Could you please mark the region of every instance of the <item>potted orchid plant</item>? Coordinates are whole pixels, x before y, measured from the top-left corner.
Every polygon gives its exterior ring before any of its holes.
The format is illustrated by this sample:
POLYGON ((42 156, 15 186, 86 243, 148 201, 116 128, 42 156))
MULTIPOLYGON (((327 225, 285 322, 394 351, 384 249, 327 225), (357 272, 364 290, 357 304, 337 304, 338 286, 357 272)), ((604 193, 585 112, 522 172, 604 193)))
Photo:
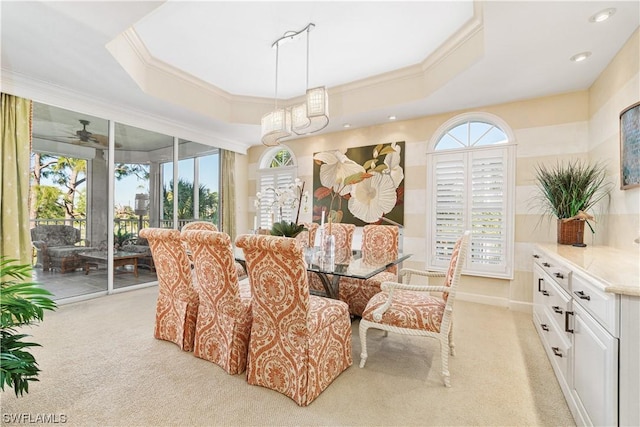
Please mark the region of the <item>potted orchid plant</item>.
POLYGON ((273 222, 271 230, 271 235, 290 237, 294 237, 306 229, 304 225, 298 224, 301 206, 306 203, 309 194, 304 190, 305 182, 296 177, 293 184, 283 187, 276 188, 272 187, 267 188, 263 193, 260 192, 256 194, 256 207, 259 208, 267 203, 276 215, 278 215, 278 221, 273 222), (288 221, 283 219, 284 209, 296 210, 295 221, 288 221))

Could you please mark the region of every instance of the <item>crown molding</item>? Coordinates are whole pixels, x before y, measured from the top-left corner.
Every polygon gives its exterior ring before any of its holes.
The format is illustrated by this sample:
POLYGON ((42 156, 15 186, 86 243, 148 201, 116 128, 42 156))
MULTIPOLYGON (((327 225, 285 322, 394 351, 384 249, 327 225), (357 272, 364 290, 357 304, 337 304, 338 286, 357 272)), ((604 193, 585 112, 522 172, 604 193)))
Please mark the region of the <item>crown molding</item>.
POLYGON ((352 91, 375 88, 396 81, 419 79, 428 79, 429 75, 440 65, 460 51, 468 44, 474 40, 479 34, 481 37, 484 27, 482 16, 482 7, 480 2, 474 1, 474 15, 459 29, 453 34, 431 54, 420 63, 370 77, 331 88, 330 94, 343 94, 352 91))
POLYGON ((71 89, 33 78, 2 68, 0 72, 0 91, 53 106, 79 112, 152 131, 193 141, 236 152, 245 155, 250 145, 230 140, 222 136, 213 134, 210 129, 197 129, 177 121, 168 116, 161 116, 150 114, 144 111, 133 109, 126 105, 115 104, 111 101, 90 97, 71 89))
POLYGON ((143 91, 150 95, 198 112, 206 116, 229 123, 256 124, 260 122, 260 118, 272 108, 273 100, 265 98, 234 95, 152 56, 132 26, 107 44, 106 48, 143 91))
MULTIPOLYGON (((484 53, 483 34, 482 5, 476 0, 473 16, 435 51, 420 63, 338 86, 328 88, 331 116, 355 114, 374 110, 381 107, 415 101, 424 98, 481 58, 484 53)), ((145 93, 227 123, 259 124, 262 117, 273 108, 273 99, 232 94, 154 57, 134 29, 130 27, 106 45, 112 55, 145 93)), ((299 97, 278 101, 282 105, 293 105, 299 97)))

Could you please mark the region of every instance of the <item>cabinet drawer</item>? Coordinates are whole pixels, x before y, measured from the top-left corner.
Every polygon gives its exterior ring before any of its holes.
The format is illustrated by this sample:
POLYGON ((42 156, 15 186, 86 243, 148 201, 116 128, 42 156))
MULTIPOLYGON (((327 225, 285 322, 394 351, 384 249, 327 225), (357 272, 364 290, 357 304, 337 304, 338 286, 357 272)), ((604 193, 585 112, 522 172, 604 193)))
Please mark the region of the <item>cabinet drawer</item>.
POLYGON ((564 390, 569 381, 568 377, 569 371, 569 364, 568 364, 570 345, 569 341, 565 338, 563 330, 551 319, 549 311, 546 309, 539 309, 535 311, 534 319, 535 325, 540 335, 547 354, 559 380, 564 390))
POLYGON ((618 311, 619 297, 615 294, 604 292, 604 285, 594 282, 576 272, 571 279, 572 295, 575 301, 589 313, 610 333, 614 336, 618 337, 619 324, 616 314, 618 311))
POLYGON ((534 277, 536 281, 536 286, 534 289, 534 302, 536 306, 539 305, 545 307, 548 311, 550 315, 557 325, 566 335, 569 340, 571 335, 566 331, 567 313, 571 308, 571 297, 569 293, 563 289, 547 274, 543 271, 541 267, 536 265, 534 269, 534 277))
POLYGON ((542 254, 534 251, 533 255, 535 264, 536 264, 562 288, 569 292, 570 288, 570 281, 571 271, 561 265, 557 262, 542 254))
POLYGON ((567 312, 571 310, 571 300, 570 296, 559 288, 557 284, 551 282, 549 285, 549 298, 547 302, 547 307, 549 315, 555 322, 561 333, 566 335, 567 339, 571 339, 571 334, 566 331, 567 316, 567 312))

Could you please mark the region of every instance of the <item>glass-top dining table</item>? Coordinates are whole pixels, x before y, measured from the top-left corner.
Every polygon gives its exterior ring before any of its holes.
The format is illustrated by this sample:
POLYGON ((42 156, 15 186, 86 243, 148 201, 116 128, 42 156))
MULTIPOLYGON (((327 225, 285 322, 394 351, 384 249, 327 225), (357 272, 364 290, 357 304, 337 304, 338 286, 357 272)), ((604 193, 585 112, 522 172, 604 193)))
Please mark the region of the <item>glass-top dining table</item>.
MULTIPOLYGON (((319 277, 325 290, 325 294, 310 289, 310 293, 329 297, 335 299, 339 299, 339 283, 341 277, 347 277, 366 280, 394 265, 400 264, 413 254, 398 254, 397 258, 389 262, 382 264, 377 264, 365 263, 361 255, 361 250, 353 250, 351 260, 347 263, 337 263, 333 264, 320 262, 317 258, 313 256, 313 248, 307 248, 305 252, 305 259, 307 266, 307 271, 314 273, 319 277)), ((247 270, 243 251, 239 248, 234 248, 234 255, 236 260, 247 270)))

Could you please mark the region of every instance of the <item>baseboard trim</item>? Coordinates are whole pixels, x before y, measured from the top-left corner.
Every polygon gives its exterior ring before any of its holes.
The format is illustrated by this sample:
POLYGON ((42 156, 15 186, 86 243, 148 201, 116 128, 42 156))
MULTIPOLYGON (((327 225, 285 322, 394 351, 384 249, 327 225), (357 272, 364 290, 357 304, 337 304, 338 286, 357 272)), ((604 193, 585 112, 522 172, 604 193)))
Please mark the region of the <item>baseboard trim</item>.
POLYGON ((509 308, 509 300, 505 299, 506 298, 492 297, 483 295, 464 293, 460 292, 456 293, 456 298, 465 301, 495 306, 509 308))
POLYGON ((506 308, 510 310, 528 313, 532 313, 533 309, 532 303, 517 301, 512 301, 505 298, 493 297, 482 295, 457 292, 456 297, 460 300, 482 304, 506 308))
POLYGON ((533 314, 533 304, 531 303, 519 301, 509 301, 509 308, 510 310, 522 312, 531 314, 532 312, 533 314))

